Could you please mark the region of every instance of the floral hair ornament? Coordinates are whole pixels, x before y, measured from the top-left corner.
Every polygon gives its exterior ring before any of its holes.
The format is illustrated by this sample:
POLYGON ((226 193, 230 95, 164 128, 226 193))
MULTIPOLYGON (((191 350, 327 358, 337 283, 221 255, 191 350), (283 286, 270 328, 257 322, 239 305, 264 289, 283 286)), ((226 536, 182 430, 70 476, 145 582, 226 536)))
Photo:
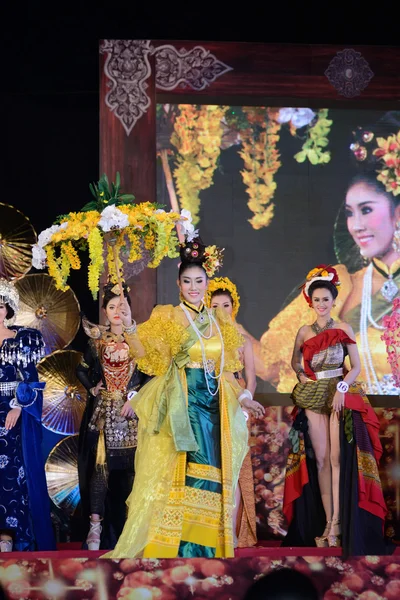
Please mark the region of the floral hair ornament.
POLYGON ((181 256, 182 260, 185 260, 194 264, 201 264, 205 271, 208 278, 213 277, 216 272, 223 264, 223 253, 224 249, 217 248, 215 245, 209 246, 204 246, 204 245, 199 237, 195 237, 181 244, 181 256))
POLYGON ((223 253, 224 249, 220 249, 213 245, 205 247, 204 255, 204 259, 203 266, 206 272, 208 278, 212 278, 222 265, 223 263, 223 253))
POLYGON ((301 287, 304 296, 310 307, 312 304, 311 298, 308 294, 308 290, 310 286, 313 282, 318 280, 331 282, 337 289, 340 285, 338 275, 336 269, 328 265, 322 265, 319 265, 313 269, 307 274, 305 283, 301 287))
POLYGON ((7 325, 12 325, 15 321, 16 314, 19 308, 19 295, 14 285, 10 282, 3 278, 0 278, 0 303, 7 305, 14 311, 14 315, 11 319, 7 319, 7 325))
POLYGON ((378 171, 377 180, 381 182, 385 185, 386 191, 391 193, 395 196, 400 195, 400 131, 392 135, 387 138, 377 138, 377 143, 378 147, 372 152, 383 165, 378 171))
POLYGON ((180 214, 181 218, 178 222, 178 225, 180 225, 181 230, 187 242, 192 242, 198 235, 198 230, 195 230, 194 226, 192 222, 192 216, 190 210, 182 209, 180 214))
POLYGON ((211 307, 213 295, 217 292, 228 292, 232 299, 232 317, 236 319, 240 305, 240 297, 238 294, 236 285, 227 277, 219 277, 212 279, 209 283, 206 294, 204 299, 207 307, 209 308, 211 307))
POLYGON ((358 162, 362 162, 367 159, 368 153, 368 149, 367 145, 371 143, 374 139, 374 133, 370 131, 365 130, 360 126, 353 132, 354 142, 350 146, 350 150, 352 151, 354 156, 358 162))

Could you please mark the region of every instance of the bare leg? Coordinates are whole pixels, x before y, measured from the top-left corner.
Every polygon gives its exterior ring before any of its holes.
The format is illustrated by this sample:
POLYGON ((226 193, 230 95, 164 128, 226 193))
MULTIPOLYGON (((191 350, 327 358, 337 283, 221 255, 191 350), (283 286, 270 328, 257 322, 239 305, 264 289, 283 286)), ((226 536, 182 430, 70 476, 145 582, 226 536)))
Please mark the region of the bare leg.
MULTIPOLYGON (((318 475, 318 479, 322 502, 325 512, 327 522, 332 520, 332 489, 331 470, 330 451, 329 428, 329 416, 316 413, 310 410, 306 410, 306 415, 308 419, 308 430, 315 455, 317 464, 318 475)), ((326 536, 328 531, 324 531, 326 536)))
POLYGON ((339 499, 340 477, 340 430, 339 421, 335 412, 332 412, 330 419, 330 437, 331 447, 330 458, 332 473, 332 484, 333 506, 332 525, 330 533, 332 535, 340 535, 340 526, 339 522, 340 516, 340 503, 339 499))

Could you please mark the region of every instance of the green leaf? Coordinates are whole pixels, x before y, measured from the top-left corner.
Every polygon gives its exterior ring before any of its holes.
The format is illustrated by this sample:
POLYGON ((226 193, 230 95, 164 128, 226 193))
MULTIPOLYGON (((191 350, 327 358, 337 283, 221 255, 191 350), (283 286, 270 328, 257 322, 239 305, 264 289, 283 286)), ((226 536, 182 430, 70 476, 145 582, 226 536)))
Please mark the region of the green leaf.
POLYGON ((97 201, 98 195, 97 190, 97 186, 95 185, 89 184, 89 188, 92 194, 96 199, 97 201))
POLYGON ((327 146, 329 142, 328 138, 324 137, 320 137, 322 138, 317 139, 315 143, 316 143, 316 145, 321 147, 325 147, 327 146))
POLYGON ((307 154, 306 151, 301 151, 294 155, 294 159, 299 163, 303 163, 306 159, 307 158, 307 154))
POLYGON ((317 165, 319 161, 318 162, 318 157, 317 153, 314 149, 310 149, 307 155, 309 160, 312 165, 317 165))
POLYGON ((123 194, 119 196, 120 199, 124 201, 131 201, 135 199, 135 196, 131 194, 123 194))
POLYGON ((117 189, 119 189, 121 184, 120 175, 120 174, 118 171, 116 174, 116 179, 115 184, 117 189))
POLYGON ((331 158, 331 156, 330 152, 323 152, 320 158, 322 163, 325 164, 329 163, 331 158))
POLYGON ((107 175, 104 173, 101 179, 108 188, 109 184, 109 183, 107 175))
POLYGON ((99 204, 98 202, 91 201, 86 204, 85 204, 83 208, 81 208, 81 212, 86 212, 91 211, 98 210, 99 204))
POLYGON ((324 118, 323 118, 319 120, 318 123, 319 126, 324 127, 322 126, 329 127, 332 123, 332 121, 324 118))

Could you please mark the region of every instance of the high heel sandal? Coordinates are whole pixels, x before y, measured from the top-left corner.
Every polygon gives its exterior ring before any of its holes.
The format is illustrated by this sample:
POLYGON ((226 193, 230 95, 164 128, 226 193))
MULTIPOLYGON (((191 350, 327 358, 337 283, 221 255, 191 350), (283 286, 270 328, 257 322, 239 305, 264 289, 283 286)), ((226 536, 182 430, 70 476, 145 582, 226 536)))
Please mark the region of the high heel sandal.
POLYGON ((96 520, 90 520, 90 529, 86 540, 88 547, 88 551, 94 551, 99 550, 100 544, 100 540, 102 529, 101 523, 102 519, 96 520))
MULTIPOLYGON (((332 534, 328 535, 328 546, 331 547, 340 547, 341 545, 341 535, 340 533, 338 534, 332 534)), ((340 526, 340 519, 336 519, 332 521, 332 527, 336 526, 340 526)))
POLYGON ((317 547, 327 547, 328 545, 328 533, 329 533, 332 522, 333 521, 329 520, 326 523, 325 529, 324 530, 323 535, 315 538, 315 542, 317 547))

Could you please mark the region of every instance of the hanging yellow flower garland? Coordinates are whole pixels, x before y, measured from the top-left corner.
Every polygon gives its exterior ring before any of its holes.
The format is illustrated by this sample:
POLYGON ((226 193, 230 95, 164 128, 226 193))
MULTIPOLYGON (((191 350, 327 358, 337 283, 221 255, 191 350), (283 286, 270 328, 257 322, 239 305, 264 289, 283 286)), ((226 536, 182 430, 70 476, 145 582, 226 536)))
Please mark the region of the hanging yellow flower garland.
MULTIPOLYGON (((259 123, 257 129, 252 127, 241 131, 242 150, 238 153, 243 159, 245 168, 241 173, 249 198, 248 207, 255 214, 249 221, 255 230, 269 225, 273 217, 274 211, 273 197, 277 186, 273 178, 281 165, 279 152, 276 146, 280 138, 278 134, 281 128, 281 124, 269 118, 259 123)), ((251 123, 251 112, 255 109, 243 107, 243 111, 249 114, 249 120, 251 123)))
POLYGON ((192 215, 194 224, 198 223, 199 217, 200 200, 199 195, 201 190, 207 189, 211 186, 221 149, 220 149, 223 132, 221 121, 229 107, 225 106, 203 105, 199 109, 192 105, 179 105, 180 113, 174 124, 174 132, 170 140, 178 150, 178 164, 174 171, 177 191, 181 203, 181 207, 190 211, 192 215))

